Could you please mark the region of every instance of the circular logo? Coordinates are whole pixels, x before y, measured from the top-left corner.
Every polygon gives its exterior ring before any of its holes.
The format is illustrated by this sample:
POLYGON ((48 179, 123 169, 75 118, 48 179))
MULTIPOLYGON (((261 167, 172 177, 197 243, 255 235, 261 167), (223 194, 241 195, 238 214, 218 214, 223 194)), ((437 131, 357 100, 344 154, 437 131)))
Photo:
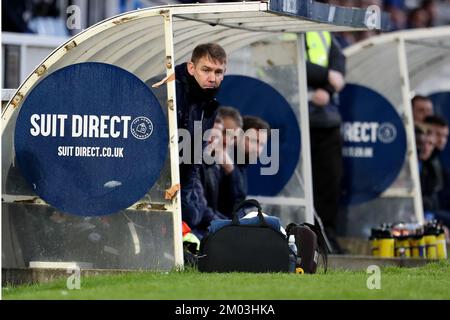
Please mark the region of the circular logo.
POLYGON ((141 116, 136 118, 135 118, 131 124, 131 132, 134 137, 141 140, 144 140, 151 136, 153 132, 153 124, 149 118, 141 116))
POLYGON ((349 83, 340 94, 340 101, 339 110, 342 116, 344 141, 342 150, 344 173, 342 184, 342 192, 341 203, 345 206, 358 205, 369 201, 378 198, 381 193, 391 186, 399 174, 404 164, 406 151, 406 132, 401 118, 393 106, 384 96, 369 88, 359 85, 349 83))
POLYGON ((379 140, 384 143, 392 143, 395 139, 397 135, 397 131, 395 127, 395 126, 390 123, 384 122, 386 123, 382 123, 378 129, 378 131, 377 135, 379 140))
MULTIPOLYGON (((62 212, 83 216, 99 216, 116 213, 129 207, 144 197, 154 186, 161 175, 166 159, 169 138, 167 120, 159 102, 148 86, 132 73, 113 65, 94 62, 87 62, 67 66, 53 72, 39 82, 23 102, 15 124, 14 143, 17 163, 21 173, 35 193, 48 204, 62 212), (136 97, 136 107, 129 108, 129 97, 136 97)), ((92 241, 98 241, 96 234, 91 234, 92 241)))

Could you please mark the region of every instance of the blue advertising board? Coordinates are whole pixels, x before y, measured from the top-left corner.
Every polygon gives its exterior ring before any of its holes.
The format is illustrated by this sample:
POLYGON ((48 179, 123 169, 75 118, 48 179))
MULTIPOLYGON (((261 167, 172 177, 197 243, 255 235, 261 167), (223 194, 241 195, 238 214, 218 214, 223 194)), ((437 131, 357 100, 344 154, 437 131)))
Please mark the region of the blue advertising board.
POLYGON ((289 104, 286 100, 275 88, 260 80, 246 76, 236 75, 230 75, 225 77, 221 85, 221 88, 217 97, 222 105, 231 106, 237 108, 243 116, 248 115, 257 116, 269 123, 271 129, 279 129, 279 152, 272 152, 271 146, 272 141, 270 136, 266 146, 267 150, 267 155, 274 157, 279 156, 278 171, 274 174, 266 175, 261 174, 261 168, 267 166, 259 163, 247 166, 248 180, 248 194, 252 195, 269 196, 275 196, 282 190, 293 175, 299 159, 301 146, 300 139, 300 130, 297 119, 289 104))
POLYGON ((343 139, 343 156, 344 170, 342 204, 347 205, 353 205, 369 201, 377 197, 391 185, 397 177, 405 161, 406 147, 406 134, 402 120, 394 108, 383 96, 368 88, 353 84, 348 84, 340 94, 340 104, 339 108, 343 121, 341 128, 343 139))
POLYGON ((168 147, 168 130, 167 121, 159 103, 149 88, 138 78, 130 72, 110 64, 89 62, 71 65, 55 71, 39 82, 28 95, 22 105, 16 122, 15 135, 15 144, 16 160, 23 175, 37 195, 49 204, 63 212, 84 216, 96 216, 114 213, 128 207, 143 197, 158 179, 166 159, 168 147))

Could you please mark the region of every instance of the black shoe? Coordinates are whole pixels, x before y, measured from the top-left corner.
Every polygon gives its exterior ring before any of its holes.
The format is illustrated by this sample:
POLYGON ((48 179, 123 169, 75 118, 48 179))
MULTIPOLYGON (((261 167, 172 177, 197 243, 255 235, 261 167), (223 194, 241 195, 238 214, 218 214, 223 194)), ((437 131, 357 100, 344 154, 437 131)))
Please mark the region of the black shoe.
POLYGON ((184 253, 184 265, 188 267, 197 268, 198 264, 198 257, 190 252, 185 250, 184 253))

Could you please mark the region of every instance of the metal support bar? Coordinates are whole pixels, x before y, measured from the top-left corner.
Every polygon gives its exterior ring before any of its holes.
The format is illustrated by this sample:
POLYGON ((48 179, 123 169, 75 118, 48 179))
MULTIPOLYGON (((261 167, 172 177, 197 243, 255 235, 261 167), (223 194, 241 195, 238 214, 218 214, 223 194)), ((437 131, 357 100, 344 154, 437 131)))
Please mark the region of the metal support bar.
POLYGON ((412 112, 409 77, 408 70, 406 53, 405 42, 404 38, 399 38, 397 43, 399 67, 401 81, 401 85, 403 105, 403 109, 405 116, 405 125, 407 140, 407 160, 409 164, 411 179, 412 177, 412 185, 415 214, 418 222, 423 223, 424 219, 419 170, 416 148, 415 134, 414 129, 414 122, 412 112))
MULTIPOLYGON (((170 141, 169 142, 171 173, 171 184, 175 185, 180 183, 179 170, 179 158, 177 120, 176 94, 175 81, 169 81, 167 85, 168 114, 169 132, 170 141)), ((174 253, 175 259, 175 266, 182 269, 184 265, 183 253, 182 232, 181 203, 181 196, 179 191, 172 200, 173 210, 174 253)), ((171 13, 168 12, 163 15, 164 21, 165 38, 166 72, 167 76, 174 74, 175 70, 174 55, 173 32, 173 21, 171 13)))
POLYGON ((314 209, 313 198, 312 173, 310 143, 309 116, 307 84, 306 67, 305 42, 305 33, 299 33, 297 39, 297 52, 298 60, 297 64, 299 96, 299 108, 301 135, 301 140, 302 150, 301 154, 304 185, 304 189, 306 204, 305 210, 306 214, 306 222, 314 224, 314 209))

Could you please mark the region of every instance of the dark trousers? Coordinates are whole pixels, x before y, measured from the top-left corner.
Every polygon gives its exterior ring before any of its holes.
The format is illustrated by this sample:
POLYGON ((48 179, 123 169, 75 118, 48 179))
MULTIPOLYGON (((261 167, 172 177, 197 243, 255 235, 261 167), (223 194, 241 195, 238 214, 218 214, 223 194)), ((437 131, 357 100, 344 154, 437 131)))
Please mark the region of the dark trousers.
POLYGON ((326 230, 334 233, 336 230, 336 223, 339 207, 339 203, 341 192, 341 181, 343 173, 342 154, 342 143, 340 131, 340 127, 334 127, 330 128, 310 128, 311 140, 311 153, 313 188, 314 204, 316 210, 323 223, 326 230))

